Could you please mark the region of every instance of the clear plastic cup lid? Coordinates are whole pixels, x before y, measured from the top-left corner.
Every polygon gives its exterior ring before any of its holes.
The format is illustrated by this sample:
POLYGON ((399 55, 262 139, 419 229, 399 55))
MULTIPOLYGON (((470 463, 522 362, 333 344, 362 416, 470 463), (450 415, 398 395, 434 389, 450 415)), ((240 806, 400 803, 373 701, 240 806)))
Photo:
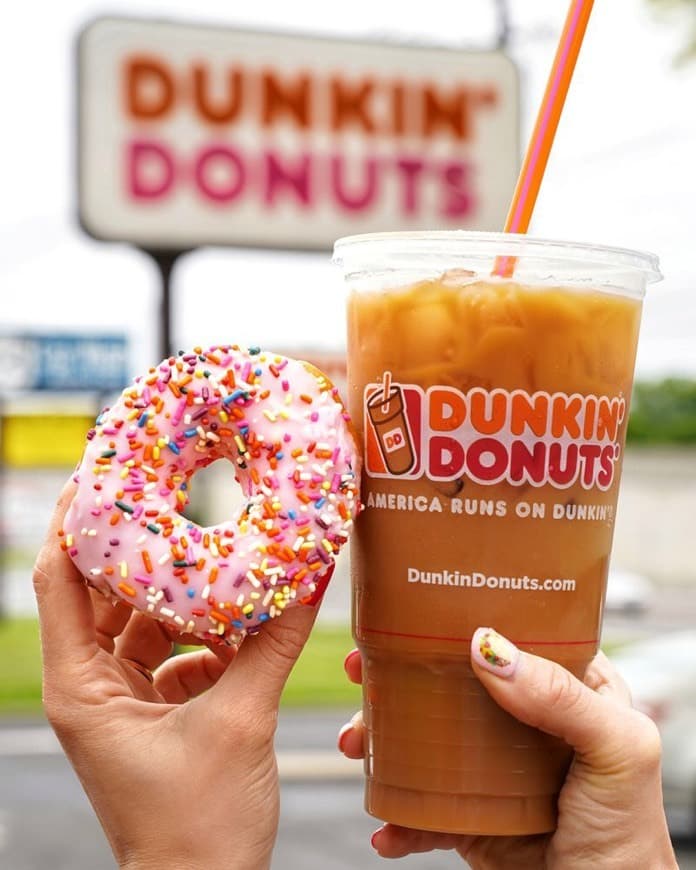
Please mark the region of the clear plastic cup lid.
POLYGON ((467 270, 479 277, 491 276, 499 257, 515 257, 514 279, 523 282, 546 284, 555 282, 614 289, 639 297, 644 295, 646 284, 661 280, 658 258, 655 254, 617 247, 542 239, 519 234, 491 233, 460 231, 436 231, 432 232, 403 232, 356 235, 339 239, 334 245, 334 262, 343 266, 347 281, 368 274, 384 276, 399 273, 421 277, 453 269, 467 270))

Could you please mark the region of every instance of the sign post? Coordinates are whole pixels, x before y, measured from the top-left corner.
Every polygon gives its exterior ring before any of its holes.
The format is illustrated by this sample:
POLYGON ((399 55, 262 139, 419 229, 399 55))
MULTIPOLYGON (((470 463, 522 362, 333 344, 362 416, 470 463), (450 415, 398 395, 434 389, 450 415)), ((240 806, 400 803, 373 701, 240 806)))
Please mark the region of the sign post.
POLYGON ((160 359, 165 359, 175 351, 172 338, 173 332, 172 315, 173 311, 172 300, 172 275, 176 261, 187 251, 183 250, 170 250, 166 249, 156 250, 145 249, 144 252, 152 258, 159 272, 160 280, 160 302, 158 343, 160 359))

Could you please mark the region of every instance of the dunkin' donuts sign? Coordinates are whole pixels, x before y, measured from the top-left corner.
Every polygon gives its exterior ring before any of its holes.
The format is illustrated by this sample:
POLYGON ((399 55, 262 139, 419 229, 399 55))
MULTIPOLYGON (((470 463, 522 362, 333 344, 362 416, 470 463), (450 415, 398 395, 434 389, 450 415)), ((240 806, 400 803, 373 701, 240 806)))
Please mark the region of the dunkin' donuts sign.
POLYGON ((494 484, 505 481, 513 485, 551 486, 563 490, 579 482, 584 489, 609 490, 614 479, 626 413, 626 399, 618 397, 557 393, 472 389, 465 393, 446 386, 431 387, 426 391, 416 385, 395 383, 385 374, 385 384, 369 384, 364 393, 365 469, 369 477, 415 479, 425 476, 435 481, 449 481, 465 477, 479 484, 494 484))
POLYGON ((318 249, 330 247, 336 237, 352 233, 423 228, 497 229, 502 225, 516 177, 518 153, 518 88, 515 68, 504 54, 355 42, 131 19, 102 18, 85 28, 79 44, 79 208, 83 226, 96 237, 152 247, 184 248, 205 244, 229 244, 318 249))

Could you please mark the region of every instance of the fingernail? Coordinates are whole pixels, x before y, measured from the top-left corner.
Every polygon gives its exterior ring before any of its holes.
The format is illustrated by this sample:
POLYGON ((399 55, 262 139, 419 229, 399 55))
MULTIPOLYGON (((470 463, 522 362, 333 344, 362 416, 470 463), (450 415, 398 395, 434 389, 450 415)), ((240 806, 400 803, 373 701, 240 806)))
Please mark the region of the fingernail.
POLYGON ((354 659, 360 655, 359 650, 353 648, 346 656, 343 664, 344 670, 347 670, 349 665, 354 659))
POLYGON ((316 579, 316 587, 314 592, 311 597, 307 602, 307 606, 316 607, 321 603, 329 583, 333 575, 335 567, 335 563, 332 563, 325 573, 316 579))
POLYGON ((337 745, 340 752, 344 755, 344 745, 346 737, 353 728, 352 723, 345 723, 341 728, 338 735, 337 745))
POLYGON ((515 673, 519 659, 519 650, 507 639, 491 628, 484 627, 476 630, 472 639, 471 652, 473 660, 484 669, 500 677, 509 678, 515 673))
POLYGON ((375 843, 375 840, 377 836, 383 829, 383 827, 381 827, 372 833, 370 842, 372 847, 375 851, 379 851, 375 843))

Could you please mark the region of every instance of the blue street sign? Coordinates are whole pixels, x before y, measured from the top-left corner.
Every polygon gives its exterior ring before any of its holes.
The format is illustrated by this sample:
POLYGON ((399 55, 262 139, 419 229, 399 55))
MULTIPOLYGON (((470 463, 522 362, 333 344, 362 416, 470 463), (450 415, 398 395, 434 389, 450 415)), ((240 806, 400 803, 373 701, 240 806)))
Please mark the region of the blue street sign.
POLYGON ((0 335, 0 357, 7 372, 6 386, 9 391, 29 390, 78 391, 109 391, 122 389, 128 381, 128 346, 126 336, 121 334, 89 335, 66 333, 36 334, 0 335))

